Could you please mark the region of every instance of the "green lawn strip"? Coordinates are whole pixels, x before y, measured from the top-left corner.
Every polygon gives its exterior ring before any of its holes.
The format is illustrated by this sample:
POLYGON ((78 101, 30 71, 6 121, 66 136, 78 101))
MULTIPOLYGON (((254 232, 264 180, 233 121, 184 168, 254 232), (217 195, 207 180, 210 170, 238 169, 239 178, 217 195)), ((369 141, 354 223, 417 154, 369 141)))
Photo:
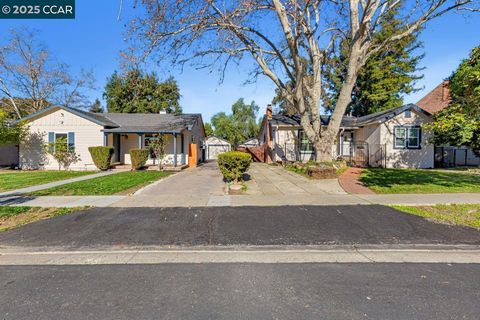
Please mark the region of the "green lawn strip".
POLYGON ((391 194, 398 193, 470 193, 476 193, 480 192, 480 175, 472 173, 455 173, 440 171, 424 169, 365 169, 361 175, 360 180, 364 185, 377 193, 391 194))
POLYGON ((480 205, 476 204, 453 204, 451 205, 419 206, 400 206, 396 205, 392 207, 400 211, 419 216, 439 222, 443 223, 467 226, 480 229, 480 205))
POLYGON ((88 209, 87 207, 69 208, 52 208, 30 207, 20 206, 22 207, 8 206, 0 206, 0 232, 8 230, 30 223, 40 220, 67 214, 80 210, 84 210, 88 209))
POLYGON ((57 196, 80 195, 109 195, 121 193, 124 194, 130 193, 139 188, 169 175, 171 173, 159 171, 130 171, 126 172, 122 172, 110 175, 63 185, 31 193, 32 196, 57 196))
POLYGON ((95 173, 95 171, 16 171, 18 172, 0 173, 0 192, 22 188, 37 185, 68 179, 73 178, 84 176, 90 174, 95 173))

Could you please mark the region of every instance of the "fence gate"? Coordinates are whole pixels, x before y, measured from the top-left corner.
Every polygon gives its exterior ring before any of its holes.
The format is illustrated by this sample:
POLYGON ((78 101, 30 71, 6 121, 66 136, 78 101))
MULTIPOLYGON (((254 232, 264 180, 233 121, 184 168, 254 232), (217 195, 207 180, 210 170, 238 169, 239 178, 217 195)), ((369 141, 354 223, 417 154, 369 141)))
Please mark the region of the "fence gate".
POLYGON ((466 166, 473 165, 477 165, 476 157, 474 156, 472 151, 466 148, 444 147, 435 147, 435 167, 446 168, 444 167, 466 166))
POLYGON ((350 145, 350 155, 345 155, 344 157, 351 166, 360 167, 365 167, 369 165, 369 147, 368 143, 355 142, 351 142, 350 145))

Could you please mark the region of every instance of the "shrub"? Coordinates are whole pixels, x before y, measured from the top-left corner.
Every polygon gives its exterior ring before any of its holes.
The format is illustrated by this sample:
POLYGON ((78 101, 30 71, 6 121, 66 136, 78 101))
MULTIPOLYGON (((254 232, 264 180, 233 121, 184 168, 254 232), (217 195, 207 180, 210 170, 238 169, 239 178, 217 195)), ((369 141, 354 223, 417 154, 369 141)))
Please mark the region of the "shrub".
POLYGON ((145 149, 130 149, 131 163, 132 169, 138 170, 144 167, 148 159, 149 155, 149 150, 145 149))
POLYGON ((243 176, 246 172, 250 164, 252 159, 251 155, 246 153, 236 151, 232 151, 223 153, 218 156, 218 163, 220 170, 227 181, 233 181, 236 183, 243 178, 243 176))
POLYGON ((99 170, 103 170, 104 171, 109 169, 111 165, 111 162, 112 156, 114 152, 114 148, 110 146, 96 146, 92 147, 89 147, 88 149, 95 165, 99 170))

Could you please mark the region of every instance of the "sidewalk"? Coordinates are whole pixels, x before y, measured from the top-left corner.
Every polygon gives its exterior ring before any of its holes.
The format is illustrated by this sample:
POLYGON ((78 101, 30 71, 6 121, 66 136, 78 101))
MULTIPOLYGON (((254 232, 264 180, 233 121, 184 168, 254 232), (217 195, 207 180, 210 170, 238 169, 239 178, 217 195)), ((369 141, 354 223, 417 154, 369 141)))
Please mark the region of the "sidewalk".
POLYGON ((95 178, 109 175, 117 173, 122 171, 116 170, 110 171, 103 171, 96 173, 74 178, 63 180, 53 182, 45 184, 37 185, 19 189, 9 191, 0 193, 0 199, 8 197, 23 195, 24 194, 34 192, 51 188, 75 182, 87 180, 95 178))
POLYGON ((123 196, 46 196, 36 197, 16 196, 6 197, 0 200, 0 205, 50 207, 74 207, 83 206, 131 208, 140 207, 162 208, 171 207, 225 207, 260 206, 264 207, 287 206, 301 206, 364 205, 376 204, 381 205, 408 205, 412 206, 421 205, 450 204, 480 204, 480 193, 425 194, 387 194, 353 195, 349 194, 341 195, 293 195, 289 196, 281 195, 196 195, 180 193, 176 195, 159 193, 157 196, 147 195, 123 196))

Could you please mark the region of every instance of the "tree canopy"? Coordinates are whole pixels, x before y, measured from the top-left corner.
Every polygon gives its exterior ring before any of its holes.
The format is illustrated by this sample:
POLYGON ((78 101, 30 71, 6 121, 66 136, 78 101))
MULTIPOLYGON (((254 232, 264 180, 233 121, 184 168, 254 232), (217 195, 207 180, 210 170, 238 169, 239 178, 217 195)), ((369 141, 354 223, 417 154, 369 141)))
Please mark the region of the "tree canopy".
MULTIPOLYGON (((415 86, 416 81, 424 76, 415 74, 419 70, 418 65, 424 55, 417 53, 422 44, 417 40, 420 31, 417 31, 388 46, 386 46, 371 56, 359 72, 352 94, 352 100, 345 112, 360 116, 402 106, 403 102, 403 95, 419 91, 415 86)), ((327 63, 327 70, 325 82, 326 88, 323 99, 324 107, 328 110, 334 109, 347 73, 348 57, 348 45, 351 40, 343 40, 340 54, 327 63)), ((375 36, 374 41, 381 43, 393 35, 398 33, 405 27, 399 16, 400 7, 388 13, 380 24, 380 30, 375 36)))
POLYGON ((480 10, 480 3, 476 0, 427 0, 423 1, 377 0, 368 1, 360 0, 336 1, 261 0, 245 1, 188 0, 180 1, 155 0, 143 0, 141 4, 140 16, 133 21, 131 31, 132 48, 141 49, 140 58, 153 54, 156 61, 167 61, 173 65, 181 65, 188 60, 202 67, 217 67, 223 76, 229 64, 245 60, 252 64, 252 77, 263 75, 271 80, 300 117, 301 125, 305 134, 315 147, 317 161, 331 161, 331 151, 337 139, 342 119, 352 101, 352 93, 356 85, 359 74, 369 59, 422 29, 428 22, 451 11, 473 12, 480 10), (347 61, 343 79, 336 98, 329 124, 322 127, 320 115, 320 102, 325 93, 323 82, 328 72, 328 61, 339 57, 341 51, 347 61), (378 36, 384 26, 383 22, 387 16, 397 10, 399 14, 400 27, 380 41, 378 36))
POLYGON ((179 104, 180 94, 180 90, 176 81, 172 76, 161 83, 155 73, 146 73, 138 69, 131 69, 122 74, 115 72, 107 81, 103 95, 107 103, 107 108, 109 112, 127 113, 157 113, 164 110, 168 113, 180 114, 182 110, 179 104))
POLYGON ((97 98, 94 103, 90 106, 89 111, 95 113, 103 113, 104 111, 104 109, 102 105, 101 104, 100 100, 97 98))
POLYGON ((213 134, 228 141, 233 145, 236 146, 248 139, 256 136, 258 132, 259 126, 256 119, 256 116, 259 110, 258 105, 253 101, 249 104, 245 103, 243 98, 239 98, 232 106, 232 113, 228 114, 221 112, 214 115, 211 120, 214 129, 213 134))
POLYGON ((438 145, 470 146, 476 153, 480 155, 480 45, 472 50, 468 59, 463 60, 457 70, 453 72, 450 78, 450 87, 451 101, 448 107, 442 110, 436 115, 433 123, 426 125, 427 128, 432 130, 434 134, 432 142, 438 145))

